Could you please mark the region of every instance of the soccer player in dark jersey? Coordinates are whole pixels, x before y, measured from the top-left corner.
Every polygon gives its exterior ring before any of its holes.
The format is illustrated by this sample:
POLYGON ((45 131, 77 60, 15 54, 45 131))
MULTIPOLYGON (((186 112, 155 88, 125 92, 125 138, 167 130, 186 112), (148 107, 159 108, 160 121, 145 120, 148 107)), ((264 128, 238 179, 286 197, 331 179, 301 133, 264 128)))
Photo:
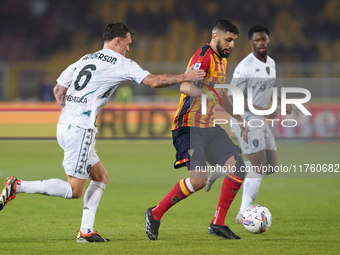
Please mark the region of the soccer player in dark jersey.
POLYGON ((238 34, 238 28, 228 20, 221 19, 216 21, 212 31, 212 37, 211 42, 198 50, 189 62, 188 67, 194 65, 194 69, 202 69, 207 73, 204 80, 195 84, 187 82, 181 84, 180 90, 181 94, 180 102, 173 121, 172 128, 173 143, 177 151, 174 167, 178 168, 186 166, 189 171, 189 178, 180 180, 168 194, 161 200, 157 206, 147 209, 145 213, 146 221, 145 231, 150 240, 156 240, 158 236, 158 231, 163 214, 176 203, 186 198, 193 193, 203 188, 207 182, 206 161, 212 166, 218 165, 231 169, 223 182, 221 193, 216 212, 212 222, 208 228, 209 233, 227 239, 241 239, 225 225, 225 217, 230 206, 245 177, 244 163, 240 154, 241 150, 224 130, 214 122, 214 112, 218 101, 223 108, 240 123, 241 135, 246 142, 249 129, 243 125, 243 120, 241 116, 232 114, 232 103, 224 90, 214 89, 215 84, 225 84, 227 65, 227 58, 231 52, 238 34), (202 100, 202 94, 209 95, 208 103, 202 100), (203 107, 207 111, 202 111, 203 107))

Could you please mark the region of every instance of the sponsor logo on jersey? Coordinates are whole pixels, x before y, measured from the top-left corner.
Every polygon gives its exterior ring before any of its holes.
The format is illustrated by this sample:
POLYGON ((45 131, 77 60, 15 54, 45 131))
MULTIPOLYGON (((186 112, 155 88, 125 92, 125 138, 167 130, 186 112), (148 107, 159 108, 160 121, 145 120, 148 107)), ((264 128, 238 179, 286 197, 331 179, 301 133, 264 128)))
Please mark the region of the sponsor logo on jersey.
POLYGON ((263 92, 266 88, 270 88, 268 89, 272 88, 275 82, 275 78, 271 78, 273 79, 267 79, 261 82, 261 84, 260 91, 263 92))
POLYGON ((257 67, 255 70, 255 73, 260 71, 259 67, 258 69, 257 67))
POLYGON ((77 97, 69 95, 66 95, 66 101, 76 103, 80 103, 87 104, 87 97, 77 97))
POLYGON ((201 63, 195 63, 193 70, 199 70, 200 66, 201 66, 201 63))

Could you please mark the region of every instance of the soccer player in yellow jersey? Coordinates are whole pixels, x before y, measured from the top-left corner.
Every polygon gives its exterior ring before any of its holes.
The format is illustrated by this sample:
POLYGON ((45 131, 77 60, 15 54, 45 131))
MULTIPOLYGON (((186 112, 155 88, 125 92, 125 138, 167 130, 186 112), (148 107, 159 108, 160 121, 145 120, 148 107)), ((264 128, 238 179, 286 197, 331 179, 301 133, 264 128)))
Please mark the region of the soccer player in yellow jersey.
MULTIPOLYGON (((252 88, 252 99, 253 107, 258 110, 267 110, 271 100, 272 102, 273 88, 275 87, 276 73, 276 67, 275 62, 267 53, 270 43, 269 30, 265 25, 258 24, 251 27, 248 32, 252 52, 245 57, 235 68, 231 85, 235 86, 242 90, 245 97, 245 112, 242 116, 248 123, 252 121, 256 123, 263 122, 262 126, 256 124, 248 128, 252 131, 248 135, 249 143, 245 143, 242 139, 238 139, 242 151, 249 160, 245 162, 248 173, 243 185, 243 190, 241 206, 236 219, 236 224, 242 224, 242 216, 246 209, 254 202, 262 180, 265 175, 272 174, 274 171, 268 171, 262 172, 262 167, 270 167, 274 168, 277 164, 277 150, 274 136, 268 124, 265 119, 275 119, 279 114, 275 110, 271 115, 261 116, 250 112, 248 105, 247 89, 252 88)), ((210 172, 208 178, 206 185, 206 191, 210 189, 214 181, 224 174, 223 172, 210 172)), ((235 125, 231 127, 231 132, 239 133, 239 127, 235 125)), ((292 105, 286 104, 286 111, 289 115, 292 111, 292 105)), ((277 101, 280 106, 281 98, 278 96, 277 101)), ((231 93, 228 90, 228 95, 232 97, 231 93)))
MULTIPOLYGON (((207 160, 213 166, 217 165, 230 168, 230 170, 223 183, 220 197, 215 215, 208 229, 209 233, 227 239, 241 239, 225 225, 225 219, 228 209, 241 185, 245 176, 244 163, 240 154, 241 150, 231 139, 224 129, 214 124, 215 105, 219 102, 224 110, 231 114, 239 123, 244 123, 241 115, 232 115, 232 103, 224 90, 215 90, 213 85, 225 83, 227 66, 227 58, 231 52, 238 34, 238 28, 228 20, 221 19, 216 21, 212 31, 212 37, 211 42, 198 50, 190 60, 188 67, 194 65, 194 69, 202 69, 207 73, 204 80, 195 84, 187 82, 181 84, 181 99, 173 121, 172 128, 173 143, 177 151, 176 156, 175 169, 186 166, 189 171, 189 178, 180 180, 168 194, 161 200, 157 206, 147 209, 145 214, 146 220, 145 232, 150 240, 156 240, 158 236, 158 231, 160 224, 160 220, 165 212, 176 203, 186 198, 193 193, 203 188, 206 184, 207 179, 206 164, 207 160), (202 101, 202 94, 209 94, 209 102, 202 101)), ((240 135, 247 142, 248 128, 240 124, 241 131, 240 135)))

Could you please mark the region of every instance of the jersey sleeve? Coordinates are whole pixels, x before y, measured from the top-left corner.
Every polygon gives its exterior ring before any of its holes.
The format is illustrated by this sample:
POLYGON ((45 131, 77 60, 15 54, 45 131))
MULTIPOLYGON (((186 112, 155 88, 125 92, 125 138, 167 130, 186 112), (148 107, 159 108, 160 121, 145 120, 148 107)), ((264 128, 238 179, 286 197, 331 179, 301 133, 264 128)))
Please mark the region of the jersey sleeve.
POLYGON ((128 59, 129 63, 126 66, 126 76, 125 78, 129 80, 133 80, 139 84, 143 81, 146 76, 150 74, 148 71, 142 69, 135 61, 128 59))
POLYGON ((198 50, 192 57, 189 62, 187 68, 187 70, 190 66, 194 65, 194 70, 198 70, 201 69, 208 73, 208 70, 210 66, 210 56, 209 54, 205 54, 205 56, 200 56, 200 54, 201 50, 198 50))
POLYGON ((59 84, 66 88, 69 88, 70 84, 71 86, 74 70, 76 69, 77 63, 78 62, 75 62, 67 67, 61 74, 58 78, 57 81, 59 84))

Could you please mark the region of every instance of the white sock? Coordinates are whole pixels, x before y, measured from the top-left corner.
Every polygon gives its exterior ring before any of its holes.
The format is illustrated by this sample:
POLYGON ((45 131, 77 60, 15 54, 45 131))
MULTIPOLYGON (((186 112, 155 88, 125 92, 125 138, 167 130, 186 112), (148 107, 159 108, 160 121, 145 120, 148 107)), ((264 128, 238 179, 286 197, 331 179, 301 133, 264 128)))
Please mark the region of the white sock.
POLYGON ((69 183, 59 179, 48 179, 50 180, 30 181, 22 181, 18 183, 16 193, 36 193, 44 195, 59 197, 67 198, 68 199, 72 198, 72 188, 70 184, 69 183))
MULTIPOLYGON (((242 213, 253 203, 255 199, 262 180, 264 176, 264 175, 254 172, 250 171, 247 175, 243 184, 243 190, 241 207, 239 212, 242 213)), ((246 160, 245 165, 251 167, 251 162, 247 161, 246 160)), ((246 168, 248 169, 246 170, 250 169, 252 168, 246 168)))
POLYGON ((95 215, 101 198, 103 192, 104 192, 106 185, 103 183, 95 181, 91 181, 89 186, 86 191, 84 197, 84 204, 83 213, 80 231, 85 234, 94 232, 93 227, 95 219, 95 215))
POLYGON ((194 193, 195 191, 190 181, 190 178, 186 178, 185 181, 185 183, 188 188, 190 192, 194 193))

